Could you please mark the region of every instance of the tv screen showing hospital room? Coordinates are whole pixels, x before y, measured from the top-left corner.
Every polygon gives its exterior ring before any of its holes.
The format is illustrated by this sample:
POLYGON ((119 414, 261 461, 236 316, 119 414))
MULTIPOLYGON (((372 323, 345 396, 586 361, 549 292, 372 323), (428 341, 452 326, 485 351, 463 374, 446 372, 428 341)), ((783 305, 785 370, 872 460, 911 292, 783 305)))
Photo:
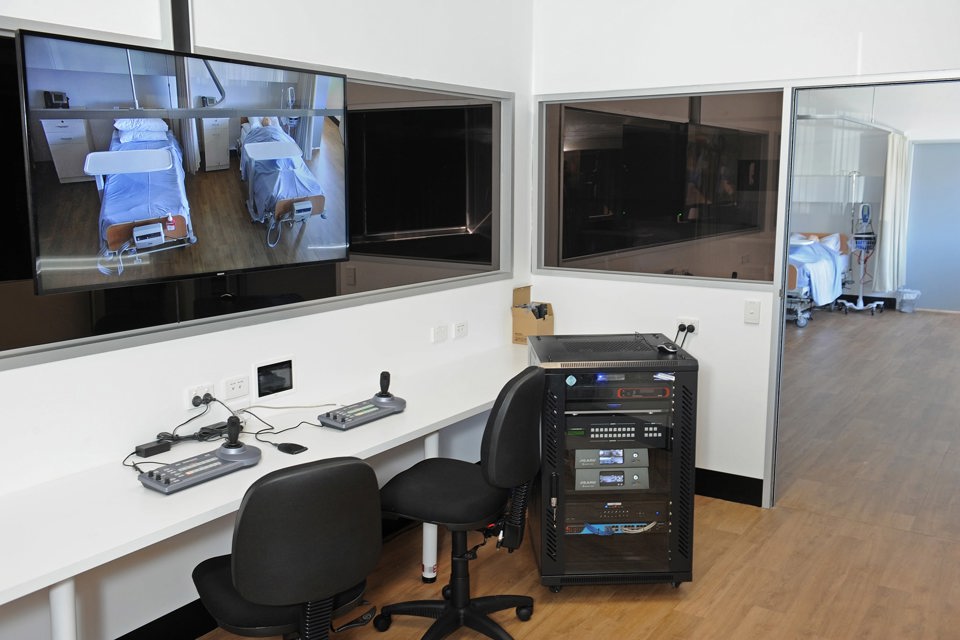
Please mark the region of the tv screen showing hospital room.
POLYGON ((343 124, 345 111, 344 76, 314 71, 203 57, 23 31, 19 36, 34 272, 37 293, 76 291, 345 260, 348 250, 343 124))

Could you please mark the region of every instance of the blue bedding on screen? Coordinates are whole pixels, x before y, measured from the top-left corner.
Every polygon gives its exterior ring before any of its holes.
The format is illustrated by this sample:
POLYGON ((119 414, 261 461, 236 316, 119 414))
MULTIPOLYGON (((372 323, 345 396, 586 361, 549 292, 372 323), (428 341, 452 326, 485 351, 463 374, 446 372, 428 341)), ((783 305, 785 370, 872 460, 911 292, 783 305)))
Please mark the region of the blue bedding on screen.
MULTIPOLYGON (((301 157, 251 161, 244 152, 241 164, 241 177, 246 180, 252 180, 252 191, 257 218, 261 220, 268 214, 272 214, 279 200, 310 196, 323 194, 323 189, 301 157)), ((294 139, 277 126, 263 126, 249 130, 243 140, 243 144, 282 141, 296 144, 294 139)))
POLYGON ((158 149, 168 148, 173 156, 173 166, 168 170, 145 173, 119 173, 106 176, 100 214, 100 231, 102 240, 106 237, 106 230, 110 225, 171 215, 189 216, 189 208, 184 183, 185 176, 181 146, 171 133, 167 132, 165 140, 144 140, 121 143, 118 131, 114 131, 110 146, 110 151, 127 150, 158 149))

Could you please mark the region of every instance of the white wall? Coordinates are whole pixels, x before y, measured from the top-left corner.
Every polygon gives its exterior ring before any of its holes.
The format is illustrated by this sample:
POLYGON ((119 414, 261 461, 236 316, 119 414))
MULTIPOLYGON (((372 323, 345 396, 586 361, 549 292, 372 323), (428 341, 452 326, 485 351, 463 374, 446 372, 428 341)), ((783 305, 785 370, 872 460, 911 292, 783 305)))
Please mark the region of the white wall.
POLYGON ((722 3, 691 0, 672 2, 597 0, 587 3, 574 0, 534 0, 534 92, 541 94, 575 91, 584 92, 721 83, 778 81, 795 79, 953 69, 960 67, 960 53, 954 31, 960 17, 960 5, 952 0, 921 0, 908 5, 892 0, 850 0, 840 3, 829 0, 812 0, 803 4, 754 0, 730 0, 722 3))

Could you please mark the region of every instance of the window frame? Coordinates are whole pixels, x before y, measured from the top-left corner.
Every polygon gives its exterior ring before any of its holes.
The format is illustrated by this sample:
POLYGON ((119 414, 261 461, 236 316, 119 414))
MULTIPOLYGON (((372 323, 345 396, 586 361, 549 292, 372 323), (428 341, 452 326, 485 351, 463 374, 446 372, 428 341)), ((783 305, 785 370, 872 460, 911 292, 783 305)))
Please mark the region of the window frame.
MULTIPOLYGON (((782 225, 785 166, 783 162, 784 146, 789 134, 789 93, 792 87, 776 83, 752 82, 723 85, 711 85, 535 95, 537 136, 537 183, 535 192, 537 224, 533 273, 554 276, 563 275, 592 279, 609 279, 689 286, 720 285, 735 289, 766 291, 778 284, 780 261, 779 231, 782 225), (559 223, 549 226, 547 171, 551 169, 547 147, 551 131, 548 121, 548 107, 556 105, 577 107, 581 103, 593 103, 602 101, 715 96, 746 93, 779 93, 781 104, 779 141, 769 147, 776 150, 780 164, 777 179, 772 182, 778 191, 772 202, 771 217, 761 230, 771 233, 770 250, 773 256, 772 279, 737 279, 722 277, 547 265, 546 261, 551 255, 558 257, 559 249, 550 250, 548 243, 552 241, 556 247, 559 237, 559 223)), ((743 232, 733 232, 726 236, 711 236, 706 239, 714 241, 723 237, 735 237, 743 232)))

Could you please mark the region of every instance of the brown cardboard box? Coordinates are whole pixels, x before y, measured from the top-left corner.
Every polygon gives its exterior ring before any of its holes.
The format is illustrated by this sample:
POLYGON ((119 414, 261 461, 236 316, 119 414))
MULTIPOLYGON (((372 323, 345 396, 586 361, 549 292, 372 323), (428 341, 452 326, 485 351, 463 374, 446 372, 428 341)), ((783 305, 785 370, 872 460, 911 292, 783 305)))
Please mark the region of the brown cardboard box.
POLYGON ((531 286, 515 287, 513 294, 512 318, 513 322, 513 344, 527 344, 527 337, 534 335, 554 335, 554 315, 551 303, 532 303, 536 304, 546 304, 546 313, 542 318, 537 318, 530 307, 524 306, 531 304, 531 286))

